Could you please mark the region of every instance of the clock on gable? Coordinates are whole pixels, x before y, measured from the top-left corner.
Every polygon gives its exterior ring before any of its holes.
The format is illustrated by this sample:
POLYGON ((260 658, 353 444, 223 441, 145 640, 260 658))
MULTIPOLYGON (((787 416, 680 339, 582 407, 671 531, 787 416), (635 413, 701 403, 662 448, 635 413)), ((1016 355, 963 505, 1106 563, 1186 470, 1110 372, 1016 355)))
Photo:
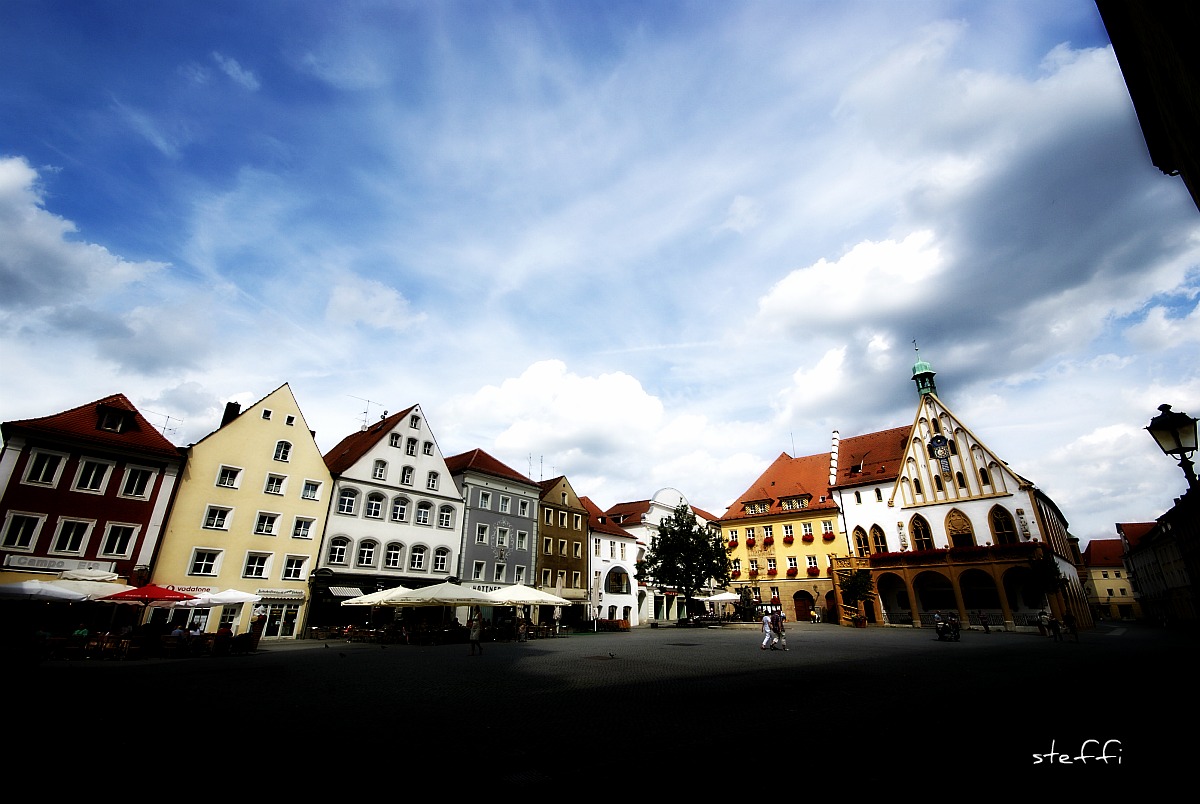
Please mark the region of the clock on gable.
POLYGON ((929 455, 938 461, 940 471, 944 478, 949 479, 951 476, 951 469, 949 460, 950 452, 947 439, 943 435, 939 434, 930 439, 929 446, 929 455))

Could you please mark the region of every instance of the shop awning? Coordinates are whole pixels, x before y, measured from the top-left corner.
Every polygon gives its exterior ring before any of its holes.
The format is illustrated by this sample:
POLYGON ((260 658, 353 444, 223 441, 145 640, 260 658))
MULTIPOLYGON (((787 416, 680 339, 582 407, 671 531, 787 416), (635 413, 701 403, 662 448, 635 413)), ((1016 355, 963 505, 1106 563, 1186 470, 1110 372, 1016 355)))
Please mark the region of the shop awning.
POLYGON ((349 598, 362 596, 364 594, 361 589, 352 587, 329 586, 330 593, 338 597, 345 597, 349 598))

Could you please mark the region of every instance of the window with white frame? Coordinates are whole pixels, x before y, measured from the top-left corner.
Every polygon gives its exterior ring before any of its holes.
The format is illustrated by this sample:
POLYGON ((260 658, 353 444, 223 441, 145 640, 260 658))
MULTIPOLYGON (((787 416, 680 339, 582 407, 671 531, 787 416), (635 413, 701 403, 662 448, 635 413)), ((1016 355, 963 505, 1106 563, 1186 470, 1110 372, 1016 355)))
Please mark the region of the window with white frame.
POLYGON ((426 547, 418 545, 412 548, 410 552, 410 570, 424 571, 425 567, 425 560, 427 551, 426 547))
POLYGON ((422 502, 417 505, 415 523, 419 525, 431 525, 431 520, 432 504, 428 502, 422 502))
POLYGON ((773 525, 763 525, 763 534, 764 538, 773 538, 773 525))
POLYGON ((239 468, 227 466, 221 466, 219 470, 216 485, 228 488, 237 488, 241 472, 239 468))
POLYGON ((796 556, 787 556, 787 565, 789 569, 794 569, 798 568, 798 562, 796 556))
POLYGON ((357 556, 357 565, 361 567, 374 567, 377 544, 373 541, 368 540, 360 543, 357 556))
POLYGON ((741 558, 735 558, 731 560, 730 568, 731 566, 731 571, 740 573, 741 569, 741 558))
POLYGON ((409 466, 403 467, 400 481, 402 485, 413 486, 414 474, 414 469, 409 466))
POLYGON ((221 555, 221 551, 201 548, 194 548, 190 562, 188 574, 195 575, 213 576, 218 574, 221 555))
POLYGON ((565 588, 566 586, 566 576, 567 572, 564 568, 557 571, 556 582, 560 584, 565 588))
POLYGON ((578 531, 578 530, 582 530, 582 525, 583 519, 581 514, 577 513, 573 515, 573 528, 578 531))
POLYGON ((502 563, 497 563, 494 568, 493 582, 500 583, 504 581, 506 572, 506 565, 502 563))
POLYGON ((399 448, 402 444, 402 438, 399 433, 392 432, 389 437, 389 445, 392 447, 399 448))
POLYGON ((155 470, 145 467, 127 466, 120 494, 122 497, 142 499, 148 498, 153 486, 153 480, 156 474, 155 470))
POLYGON ((444 528, 448 528, 452 527, 453 521, 453 508, 448 505, 444 505, 439 508, 438 517, 438 527, 444 528))
POLYGON ((408 498, 401 496, 396 496, 392 502, 391 517, 392 521, 401 522, 406 521, 409 504, 408 498))
POLYGON ((433 442, 429 441, 424 441, 422 450, 424 455, 428 456, 432 456, 434 453, 434 447, 433 442))
POLYGON ((301 496, 303 499, 310 500, 319 500, 320 486, 321 486, 320 482, 311 480, 305 480, 301 496))
POLYGON ((427 489, 432 490, 437 490, 439 481, 438 473, 432 471, 428 473, 427 482, 427 489))
POLYGON ((757 572, 759 567, 758 566, 758 559, 749 559, 749 570, 752 572, 757 572))
POLYGON ((543 537, 543 553, 547 555, 552 555, 553 551, 553 542, 552 538, 548 537, 543 537))
POLYGON ((479 495, 479 508, 491 510, 491 492, 480 490, 479 495))
POLYGON ((507 496, 501 495, 499 499, 499 510, 502 514, 506 514, 510 513, 511 503, 511 498, 507 496))
POLYGON ((392 542, 387 545, 384 555, 384 567, 390 569, 397 569, 402 568, 402 554, 403 548, 400 543, 392 542))
POLYGON ((497 527, 497 546, 501 547, 505 547, 508 545, 509 529, 505 527, 497 527))
POLYGON ((544 516, 545 524, 551 526, 554 524, 554 513, 552 509, 546 508, 544 511, 544 516))
POLYGON ((278 495, 284 494, 284 488, 286 477, 281 475, 273 474, 268 474, 264 488, 264 493, 278 495))
POLYGON ((518 516, 525 518, 529 517, 529 501, 523 499, 518 501, 518 516))
POLYGON ((344 537, 335 537, 330 543, 328 554, 328 563, 338 565, 343 565, 347 564, 348 556, 349 539, 344 537))
POLYGON ((100 549, 99 555, 107 557, 128 557, 131 553, 137 534, 141 528, 137 525, 124 523, 110 523, 107 527, 100 549))
POLYGON ((579 541, 573 541, 572 544, 572 554, 573 558, 578 559, 582 558, 582 543, 579 541))
POLYGON ((418 439, 410 437, 406 441, 405 454, 409 456, 416 456, 418 448, 418 439))
POLYGON ((567 529, 567 512, 561 510, 558 514, 558 526, 563 529, 567 529))
POLYGON ((621 561, 626 559, 626 542, 621 542, 619 546, 619 552, 621 561))
POLYGON ((514 569, 514 582, 518 584, 525 584, 526 580, 526 567, 522 565, 517 565, 514 569))
POLYGON ((291 580, 295 581, 304 580, 306 575, 307 557, 303 556, 286 556, 284 562, 284 567, 282 575, 282 580, 291 580))
POLYGON ((383 509, 386 502, 385 496, 381 493, 373 493, 368 495, 364 507, 364 516, 368 518, 379 519, 383 518, 383 509))
POLYGON ((474 561, 472 568, 472 580, 477 580, 475 581, 483 580, 486 566, 485 561, 474 561))
POLYGON ((549 569, 543 568, 541 572, 541 585, 544 587, 550 587, 552 583, 552 571, 549 569))
POLYGON ((277 525, 280 515, 276 513, 259 511, 257 518, 254 533, 258 535, 269 535, 273 536, 277 534, 277 525))
POLYGON ((284 462, 290 461, 290 454, 292 447, 291 443, 281 439, 276 445, 274 455, 274 460, 284 462))
POLYGON ((767 567, 768 571, 774 570, 777 568, 776 559, 770 556, 767 560, 767 567))
POLYGON ((558 555, 566 557, 567 553, 567 548, 568 542, 564 539, 558 541, 558 555))
POLYGON ((822 528, 823 534, 832 534, 834 531, 833 524, 831 520, 822 520, 822 528))
POLYGON ((225 507, 209 505, 206 510, 203 527, 209 529, 228 530, 231 520, 232 509, 225 507))
POLYGON ((409 424, 411 429, 419 429, 421 425, 421 420, 420 416, 413 414, 415 415, 410 416, 409 424))
POLYGON ((785 538, 793 536, 793 524, 784 524, 782 531, 785 538))
POLYGON ((443 547, 436 550, 434 554, 434 559, 433 572, 447 572, 448 570, 450 555, 449 549, 443 547))
POLYGON ((528 537, 528 533, 525 531, 517 531, 515 549, 522 550, 526 549, 528 537))
POLYGON ((576 589, 581 588, 581 580, 582 576, 579 571, 573 571, 571 578, 571 587, 576 589))
POLYGON ((372 475, 373 479, 380 480, 386 480, 387 474, 387 462, 382 460, 375 460, 373 466, 372 475))
POLYGON ((315 521, 314 519, 303 517, 295 517, 292 533, 292 538, 307 539, 312 539, 312 527, 315 521))
POLYGON ((257 553, 253 552, 247 554, 245 564, 243 570, 243 577, 250 578, 267 578, 269 574, 270 553, 257 553))
POLYGON ((815 568, 818 566, 817 557, 812 555, 808 555, 810 556, 806 556, 807 567, 815 568))
POLYGON ((75 490, 90 493, 102 493, 106 486, 109 475, 113 467, 113 463, 94 460, 84 460, 81 464, 75 482, 75 490))
POLYGON ((84 520, 60 519, 57 531, 52 543, 51 551, 55 553, 76 555, 82 553, 95 522, 84 520))
POLYGON ((615 542, 610 540, 609 543, 609 559, 615 559, 616 555, 616 546, 615 542))
POLYGON ((358 491, 350 488, 344 488, 339 492, 338 511, 339 514, 350 515, 354 515, 357 509, 358 491))
POLYGON ((62 470, 66 463, 67 456, 65 454, 49 452, 40 450, 33 450, 28 461, 24 482, 30 484, 50 486, 57 486, 62 470))
POLYGON ((7 511, 2 546, 7 549, 22 550, 31 550, 36 543, 45 516, 37 514, 7 511))
POLYGON ((803 535, 808 536, 813 536, 813 528, 811 522, 803 522, 802 525, 802 531, 803 535))
POLYGON ((602 540, 597 537, 594 541, 594 557, 602 557, 602 540))

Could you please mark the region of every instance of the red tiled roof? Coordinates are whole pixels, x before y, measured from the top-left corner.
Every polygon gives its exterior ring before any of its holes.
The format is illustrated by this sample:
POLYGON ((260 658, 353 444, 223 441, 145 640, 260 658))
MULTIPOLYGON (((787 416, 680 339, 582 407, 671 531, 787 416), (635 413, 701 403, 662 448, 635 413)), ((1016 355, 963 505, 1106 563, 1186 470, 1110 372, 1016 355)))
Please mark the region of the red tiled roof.
POLYGON ((1082 552, 1084 566, 1093 567, 1122 566, 1123 562, 1124 547, 1120 539, 1092 539, 1082 552))
POLYGON ((135 449, 143 452, 171 458, 180 458, 180 451, 143 417, 127 397, 119 393, 50 416, 6 422, 3 426, 6 436, 16 430, 57 438, 67 438, 99 447, 126 450, 135 449), (102 408, 126 412, 128 425, 119 432, 98 428, 102 408))
POLYGON ((780 500, 806 496, 810 498, 806 509, 836 509, 836 504, 829 495, 829 455, 825 453, 795 458, 782 453, 767 469, 728 509, 720 521, 737 520, 745 517, 744 504, 752 502, 769 502, 768 510, 755 516, 783 513, 780 500), (825 501, 821 501, 822 496, 828 497, 825 501))
POLYGON ((613 522, 609 516, 604 512, 589 498, 585 496, 580 498, 581 503, 589 514, 589 525, 592 530, 626 538, 634 538, 631 534, 613 522))
POLYGON ((332 475, 339 476, 351 467, 417 406, 413 405, 408 408, 386 418, 367 428, 345 437, 324 456, 325 462, 332 475))
POLYGON ((840 439, 838 446, 838 467, 834 487, 842 487, 887 481, 897 477, 902 466, 912 428, 907 426, 840 439))
POLYGON ((523 483, 532 486, 537 485, 534 481, 509 467, 481 449, 475 449, 446 459, 446 463, 451 474, 458 474, 464 471, 469 470, 523 483))
POLYGON ((1158 524, 1155 522, 1144 522, 1142 523, 1117 523, 1116 527, 1118 534, 1123 535, 1125 539, 1131 547, 1136 546, 1145 535, 1158 524))
POLYGON ((650 500, 642 500, 619 503, 609 508, 604 514, 615 522, 630 521, 635 524, 640 524, 644 515, 650 510, 650 500))

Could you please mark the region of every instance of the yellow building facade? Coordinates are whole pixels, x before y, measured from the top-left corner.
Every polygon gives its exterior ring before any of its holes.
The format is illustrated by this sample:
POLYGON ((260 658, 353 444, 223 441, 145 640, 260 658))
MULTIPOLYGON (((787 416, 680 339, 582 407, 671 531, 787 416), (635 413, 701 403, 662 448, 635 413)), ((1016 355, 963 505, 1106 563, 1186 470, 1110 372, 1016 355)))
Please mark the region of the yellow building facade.
MULTIPOLYGON (((187 611, 189 617, 210 633, 225 623, 241 634, 258 622, 263 639, 296 637, 305 618, 309 595, 309 573, 314 569, 324 530, 332 482, 327 466, 287 383, 242 412, 236 403, 228 404, 221 427, 185 450, 187 459, 152 572, 153 583, 194 594, 236 590, 260 597, 260 601, 187 611)), ((173 618, 182 619, 179 608, 173 618)))
POLYGON ((839 524, 838 509, 829 495, 829 455, 818 455, 794 458, 782 453, 717 522, 728 550, 732 566, 731 591, 749 589, 754 600, 767 607, 778 606, 792 622, 806 622, 824 618, 826 611, 836 612, 830 568, 833 558, 846 555, 846 538, 839 524))

